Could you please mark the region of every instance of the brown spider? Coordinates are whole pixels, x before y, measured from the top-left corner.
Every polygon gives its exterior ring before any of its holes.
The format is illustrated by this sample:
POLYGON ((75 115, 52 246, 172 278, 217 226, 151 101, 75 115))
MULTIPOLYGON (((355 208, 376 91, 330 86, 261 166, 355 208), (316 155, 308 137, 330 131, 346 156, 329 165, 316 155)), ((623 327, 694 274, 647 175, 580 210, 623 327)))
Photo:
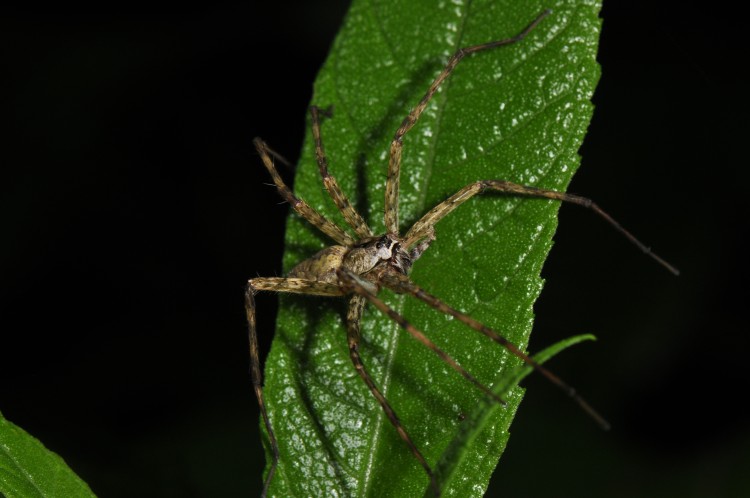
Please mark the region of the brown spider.
POLYGON ((321 111, 313 105, 310 110, 317 162, 325 188, 348 224, 356 234, 356 239, 297 197, 283 181, 274 165, 273 158, 278 156, 258 137, 254 143, 280 194, 300 216, 331 238, 336 243, 295 266, 286 277, 262 277, 249 280, 245 296, 249 331, 252 380, 269 439, 273 459, 261 495, 266 496, 278 463, 279 449, 264 402, 262 374, 257 342, 255 292, 269 291, 324 296, 350 296, 347 317, 347 334, 350 357, 357 372, 379 403, 396 431, 426 472, 435 495, 441 494, 434 472, 402 424, 388 401, 365 369, 359 353, 360 323, 365 304, 369 302, 392 319, 409 334, 436 354, 449 366, 497 402, 504 403, 492 390, 481 383, 427 337, 376 296, 383 287, 399 294, 409 294, 437 310, 453 317, 498 343, 553 382, 571 397, 602 427, 608 428, 607 422, 597 413, 568 385, 495 331, 467 315, 447 305, 412 282, 408 276, 412 266, 428 248, 435 237, 433 226, 474 195, 490 191, 508 195, 552 199, 580 205, 589 208, 602 217, 641 249, 676 275, 677 270, 652 252, 589 199, 561 192, 520 185, 501 180, 484 180, 469 184, 427 212, 402 236, 399 231, 399 179, 403 138, 415 124, 440 86, 463 58, 470 54, 519 42, 550 13, 545 11, 515 37, 460 49, 454 54, 414 109, 406 116, 391 142, 389 162, 385 193, 385 235, 375 235, 367 223, 352 205, 328 170, 328 164, 321 137, 321 111))

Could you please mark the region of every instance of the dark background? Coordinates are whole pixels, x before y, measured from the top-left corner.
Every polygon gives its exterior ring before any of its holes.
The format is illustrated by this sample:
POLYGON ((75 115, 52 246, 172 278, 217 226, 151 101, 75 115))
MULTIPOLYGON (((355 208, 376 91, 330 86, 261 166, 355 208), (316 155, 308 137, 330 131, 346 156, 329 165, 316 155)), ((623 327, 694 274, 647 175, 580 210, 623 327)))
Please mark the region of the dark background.
MULTIPOLYGON (((293 161, 299 152, 312 84, 349 2, 302 0, 255 5, 251 2, 176 9, 151 6, 8 12, 0 23, 3 66, 11 72, 4 88, 0 226, 0 411, 64 457, 101 497, 252 496, 260 487, 262 460, 255 400, 250 388, 242 294, 247 277, 279 274, 286 206, 281 204, 250 144, 258 134, 293 161)), ((605 5, 600 57, 604 73, 594 99, 597 107, 572 190, 592 197, 684 272, 676 279, 646 259, 592 215, 575 208, 563 208, 555 247, 543 273, 548 282, 536 308, 534 351, 574 333, 594 332, 600 340, 562 354, 551 366, 585 394, 611 421, 615 429, 604 434, 544 380, 533 377, 490 492, 513 496, 744 496, 750 492, 750 426, 744 400, 750 390, 744 359, 749 343, 744 309, 747 160, 747 19, 732 12, 699 10, 676 2, 610 2, 605 5)), ((258 297, 264 348, 272 337, 275 298, 258 297)))

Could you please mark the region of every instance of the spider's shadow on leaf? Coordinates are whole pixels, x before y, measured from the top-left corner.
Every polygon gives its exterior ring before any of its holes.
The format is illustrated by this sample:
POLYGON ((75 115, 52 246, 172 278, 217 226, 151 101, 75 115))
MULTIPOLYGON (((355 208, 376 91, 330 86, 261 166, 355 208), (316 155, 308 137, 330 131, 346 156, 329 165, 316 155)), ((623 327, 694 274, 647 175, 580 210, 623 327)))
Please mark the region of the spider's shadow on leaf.
MULTIPOLYGON (((310 388, 304 379, 318 376, 316 369, 317 363, 310 353, 315 350, 313 343, 317 331, 321 326, 320 301, 325 299, 327 306, 335 310, 337 315, 344 318, 341 323, 345 323, 346 311, 346 301, 342 299, 320 296, 301 296, 293 295, 279 295, 280 299, 292 304, 297 313, 303 313, 305 318, 304 337, 304 344, 299 348, 293 339, 283 334, 276 334, 278 338, 284 343, 288 351, 293 351, 296 362, 295 382, 298 387, 299 396, 298 401, 309 415, 315 429, 320 435, 326 435, 326 430, 320 418, 316 415, 317 411, 310 388)), ((345 470, 340 467, 338 457, 330 439, 326 437, 320 437, 332 466, 336 479, 342 488, 346 488, 345 470)))
MULTIPOLYGON (((382 147, 390 154, 390 138, 394 136, 403 120, 422 97, 436 75, 446 64, 437 57, 425 61, 405 79, 406 83, 398 91, 379 120, 364 132, 360 134, 360 140, 356 147, 357 152, 354 167, 355 186, 342 185, 343 192, 352 197, 353 205, 370 226, 379 226, 381 220, 374 220, 371 216, 372 199, 368 199, 367 167, 379 170, 384 183, 389 162, 370 164, 369 158, 379 157, 382 147)), ((336 157, 329 157, 331 175, 337 176, 336 157)), ((334 106, 332 116, 326 120, 335 127, 337 106, 334 106)), ((325 126, 320 131, 325 144, 325 126)), ((406 220, 410 225, 417 220, 406 220)), ((407 133, 405 137, 407 141, 411 133, 407 133)), ((373 213, 382 217, 382 213, 373 213)), ((313 140, 308 140, 312 147, 313 140)), ((351 105, 361 105, 356 102, 351 105)), ((328 105, 329 103, 317 103, 328 105)))

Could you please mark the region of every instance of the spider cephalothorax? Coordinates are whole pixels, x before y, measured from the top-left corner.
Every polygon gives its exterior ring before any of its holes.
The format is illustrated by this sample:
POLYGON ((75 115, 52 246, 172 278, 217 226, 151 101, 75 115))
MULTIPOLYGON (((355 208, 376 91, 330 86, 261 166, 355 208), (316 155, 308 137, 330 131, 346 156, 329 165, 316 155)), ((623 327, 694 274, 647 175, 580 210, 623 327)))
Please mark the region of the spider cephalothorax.
POLYGON ((397 235, 387 234, 382 236, 367 239, 360 241, 348 251, 342 262, 341 270, 351 272, 373 285, 372 290, 376 292, 380 289, 382 276, 386 273, 394 271, 407 276, 413 263, 411 256, 402 248, 402 241, 397 235))
POLYGON ((403 240, 395 235, 387 234, 379 237, 369 237, 358 241, 351 246, 335 245, 324 249, 292 268, 287 275, 288 278, 296 278, 336 285, 339 281, 338 272, 344 270, 360 277, 369 284, 368 289, 376 293, 380 288, 380 281, 383 274, 387 272, 396 272, 407 276, 414 261, 422 254, 415 249, 408 254, 403 248, 403 240))

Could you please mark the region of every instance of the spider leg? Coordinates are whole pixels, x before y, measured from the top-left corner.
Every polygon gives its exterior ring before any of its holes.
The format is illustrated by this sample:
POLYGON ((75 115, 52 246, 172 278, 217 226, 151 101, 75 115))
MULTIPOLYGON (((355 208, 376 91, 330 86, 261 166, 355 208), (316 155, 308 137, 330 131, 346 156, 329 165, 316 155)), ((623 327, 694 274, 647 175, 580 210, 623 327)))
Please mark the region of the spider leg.
POLYGON ((337 285, 295 278, 256 278, 248 281, 245 293, 245 305, 248 327, 250 362, 252 383, 267 432, 272 456, 272 463, 265 481, 261 497, 266 497, 279 461, 279 448, 265 404, 263 393, 263 379, 259 354, 256 321, 256 308, 254 296, 256 292, 263 290, 279 292, 300 293, 311 295, 334 296, 343 294, 342 290, 337 285))
POLYGON ((293 164, 278 152, 268 146, 268 144, 264 142, 265 150, 276 160, 282 163, 288 170, 293 172, 295 168, 293 164))
POLYGON ((320 296, 340 296, 346 294, 338 285, 318 281, 301 278, 279 277, 265 277, 261 278, 252 279, 247 283, 255 291, 268 291, 300 294, 320 296))
POLYGON ((428 230, 421 242, 411 249, 409 252, 410 257, 413 262, 419 259, 421 256, 428 248, 435 239, 435 235, 434 228, 428 230))
POLYGON ((404 246, 408 248, 429 235, 430 231, 434 229, 434 225, 462 204, 475 195, 490 191, 517 196, 522 196, 555 200, 579 205, 590 209, 612 226, 643 252, 669 271, 675 275, 679 275, 679 270, 659 256, 639 240, 590 199, 576 195, 556 191, 521 185, 501 180, 485 180, 472 183, 461 189, 458 192, 436 206, 426 214, 411 227, 404 237, 404 246))
MULTIPOLYGON (((413 442, 390 404, 367 372, 358 351, 360 338, 360 323, 364 307, 367 301, 365 297, 355 294, 350 301, 347 316, 347 334, 350 357, 357 372, 368 387, 401 438, 409 448, 413 455, 418 461, 429 477, 431 486, 436 496, 440 496, 440 490, 434 473, 422 454, 413 442)), ((354 282, 354 288, 359 288, 354 282)), ((372 295, 365 290, 367 294, 372 295)))
POLYGON ((346 221, 354 230, 360 238, 367 238, 373 235, 371 230, 367 223, 351 204, 348 198, 342 191, 335 178, 328 172, 328 163, 321 137, 321 130, 320 109, 316 106, 311 106, 310 111, 312 122, 312 132, 315 144, 315 149, 316 157, 322 179, 326 189, 346 221))
POLYGON ((597 412, 569 385, 557 376, 530 357, 514 344, 506 339, 498 333, 468 315, 456 310, 422 289, 405 276, 394 272, 384 275, 382 282, 388 288, 398 293, 407 293, 426 303, 433 308, 445 314, 452 316, 473 329, 488 337, 505 348, 514 355, 539 372, 578 403, 585 412, 590 416, 605 430, 609 429, 609 423, 597 412))
POLYGON ((460 61, 468 55, 497 47, 509 45, 521 41, 552 11, 546 10, 540 14, 521 32, 514 37, 459 49, 449 60, 444 68, 432 83, 426 93, 417 105, 410 112, 403 121, 391 142, 389 164, 386 184, 385 203, 385 225, 388 233, 399 233, 399 218, 398 214, 400 166, 404 136, 415 124, 444 80, 448 78, 460 61))
POLYGON ((442 360, 462 376, 497 402, 504 405, 507 404, 491 390, 480 382, 471 374, 458 364, 456 360, 447 353, 441 349, 422 332, 411 324, 401 315, 391 308, 368 289, 365 282, 360 277, 348 270, 340 269, 338 273, 344 287, 361 296, 369 301, 382 312, 388 316, 415 339, 432 351, 442 360))
POLYGON ((406 432, 398 418, 386 399, 379 390, 365 370, 358 352, 359 334, 359 324, 365 300, 371 303, 382 312, 388 316, 415 339, 432 351, 443 361, 495 401, 501 404, 506 404, 501 398, 462 367, 447 353, 441 349, 420 331, 408 322, 405 318, 390 307, 371 292, 359 276, 345 269, 340 269, 337 273, 344 288, 356 294, 351 300, 347 319, 349 332, 348 334, 350 354, 356 369, 380 404, 392 424, 429 476, 435 493, 439 496, 439 488, 432 470, 427 463, 406 432))
POLYGON ((351 245, 355 242, 351 236, 335 224, 331 222, 311 207, 304 201, 295 196, 291 189, 286 185, 274 166, 269 149, 263 140, 256 137, 253 141, 259 154, 265 166, 269 172, 282 198, 289 203, 296 212, 305 219, 340 245, 351 245))

